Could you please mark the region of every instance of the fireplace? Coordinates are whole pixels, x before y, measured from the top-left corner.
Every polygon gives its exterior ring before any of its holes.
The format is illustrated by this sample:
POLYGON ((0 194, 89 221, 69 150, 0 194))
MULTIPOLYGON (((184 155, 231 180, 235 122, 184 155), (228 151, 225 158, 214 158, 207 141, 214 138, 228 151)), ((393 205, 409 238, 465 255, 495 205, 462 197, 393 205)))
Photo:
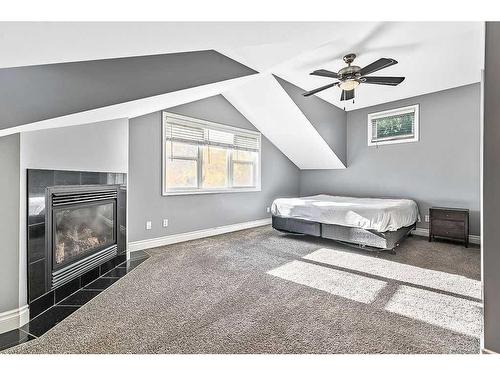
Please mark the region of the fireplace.
POLYGON ((28 299, 32 318, 44 311, 84 286, 104 275, 118 265, 126 261, 126 249, 127 245, 126 226, 127 177, 125 173, 28 169, 27 174, 27 235, 28 269, 28 299))
POLYGON ((117 223, 116 216, 118 191, 116 186, 87 185, 75 187, 67 186, 49 187, 47 191, 48 211, 46 231, 47 245, 49 252, 49 260, 48 265, 50 269, 48 273, 50 285, 55 288, 93 268, 100 263, 112 258, 117 255, 117 223))

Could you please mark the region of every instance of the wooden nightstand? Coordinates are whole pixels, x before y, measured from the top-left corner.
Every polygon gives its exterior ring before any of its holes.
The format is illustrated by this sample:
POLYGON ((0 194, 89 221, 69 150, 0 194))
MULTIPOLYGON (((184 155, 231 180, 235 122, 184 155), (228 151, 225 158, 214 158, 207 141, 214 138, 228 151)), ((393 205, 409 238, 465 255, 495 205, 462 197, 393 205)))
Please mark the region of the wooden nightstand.
POLYGON ((469 209, 436 207, 429 208, 429 243, 436 237, 460 241, 464 243, 465 247, 468 247, 469 239, 469 209))

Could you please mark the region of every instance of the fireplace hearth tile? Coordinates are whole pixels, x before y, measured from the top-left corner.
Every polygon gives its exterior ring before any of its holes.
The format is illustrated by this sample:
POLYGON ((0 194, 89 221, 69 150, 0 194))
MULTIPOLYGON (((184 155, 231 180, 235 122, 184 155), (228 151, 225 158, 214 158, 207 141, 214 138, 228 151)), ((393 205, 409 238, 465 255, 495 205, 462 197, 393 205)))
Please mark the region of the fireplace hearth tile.
POLYGON ((130 260, 119 265, 118 268, 123 268, 127 269, 127 272, 129 272, 149 258, 146 257, 145 258, 133 259, 130 260))
POLYGON ((98 265, 97 267, 87 272, 81 276, 81 286, 84 287, 88 284, 99 278, 100 274, 100 268, 98 265))
POLYGON ((76 291, 81 288, 80 282, 80 278, 77 278, 61 286, 55 290, 55 303, 58 303, 76 291))
POLYGON ((84 290, 101 290, 101 291, 106 289, 120 279, 118 278, 105 278, 101 277, 85 287, 84 290))
POLYGON ((13 346, 21 344, 35 338, 35 337, 19 329, 14 330, 10 331, 0 334, 0 351, 4 350, 13 346))
POLYGON ((46 292, 46 285, 45 274, 46 270, 45 259, 40 260, 29 264, 29 292, 30 300, 34 300, 42 295, 46 292))
POLYGON ((56 305, 51 308, 32 320, 24 326, 20 328, 26 332, 37 337, 39 337, 56 325, 71 314, 78 309, 78 307, 70 306, 62 306, 56 305))
POLYGON ((142 250, 137 250, 139 251, 134 251, 130 253, 130 260, 132 260, 144 258, 148 258, 149 256, 149 254, 142 250))
POLYGON ((110 260, 104 263, 100 266, 100 274, 102 275, 106 273, 110 270, 114 268, 116 265, 115 260, 113 259, 110 260))
POLYGON ((122 263, 126 261, 127 255, 126 257, 126 253, 118 255, 114 258, 114 265, 115 267, 122 263))
POLYGON ((30 318, 32 319, 54 305, 54 291, 52 291, 48 293, 31 302, 30 303, 29 308, 30 314, 30 318))
POLYGON ((116 278, 120 278, 126 275, 128 271, 127 270, 126 268, 118 268, 118 267, 111 270, 104 275, 102 276, 106 278, 111 277, 116 278))
POLYGON ((57 305, 62 306, 81 306, 85 304, 95 297, 100 293, 101 293, 101 290, 86 290, 82 289, 71 295, 62 301, 57 305))

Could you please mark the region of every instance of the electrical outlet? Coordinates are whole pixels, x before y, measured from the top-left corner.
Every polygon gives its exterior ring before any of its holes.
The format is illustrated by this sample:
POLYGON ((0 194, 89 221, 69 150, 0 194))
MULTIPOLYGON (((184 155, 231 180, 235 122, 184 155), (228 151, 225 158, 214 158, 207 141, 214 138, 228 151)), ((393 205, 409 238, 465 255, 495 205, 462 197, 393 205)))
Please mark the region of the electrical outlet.
POLYGON ((430 218, 429 220, 429 215, 425 215, 425 222, 429 222, 430 218))
POLYGON ((168 219, 163 219, 163 227, 168 227, 169 221, 168 223, 168 219))
POLYGON ((151 230, 152 228, 152 222, 150 221, 146 221, 146 228, 147 230, 151 230))
POLYGON ((266 212, 268 213, 272 212, 271 211, 270 207, 266 207, 266 212))

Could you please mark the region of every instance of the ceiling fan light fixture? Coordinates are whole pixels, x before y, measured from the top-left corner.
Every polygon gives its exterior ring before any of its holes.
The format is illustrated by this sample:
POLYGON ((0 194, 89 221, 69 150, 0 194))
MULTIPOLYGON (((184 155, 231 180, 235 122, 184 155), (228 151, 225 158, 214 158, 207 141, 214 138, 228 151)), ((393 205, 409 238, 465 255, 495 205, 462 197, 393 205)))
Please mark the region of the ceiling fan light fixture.
POLYGON ((353 79, 349 79, 342 82, 340 82, 339 86, 342 90, 349 91, 350 91, 356 88, 360 83, 358 80, 353 79))
POLYGON ((370 74, 398 63, 396 60, 389 58, 381 58, 363 68, 352 64, 357 55, 349 54, 344 57, 344 62, 348 65, 337 72, 322 69, 316 70, 310 73, 312 75, 338 79, 338 81, 303 93, 306 97, 313 95, 335 86, 340 88, 342 91, 340 100, 342 101, 354 99, 354 90, 360 83, 390 86, 396 86, 405 80, 405 77, 377 76, 371 76, 370 74))

